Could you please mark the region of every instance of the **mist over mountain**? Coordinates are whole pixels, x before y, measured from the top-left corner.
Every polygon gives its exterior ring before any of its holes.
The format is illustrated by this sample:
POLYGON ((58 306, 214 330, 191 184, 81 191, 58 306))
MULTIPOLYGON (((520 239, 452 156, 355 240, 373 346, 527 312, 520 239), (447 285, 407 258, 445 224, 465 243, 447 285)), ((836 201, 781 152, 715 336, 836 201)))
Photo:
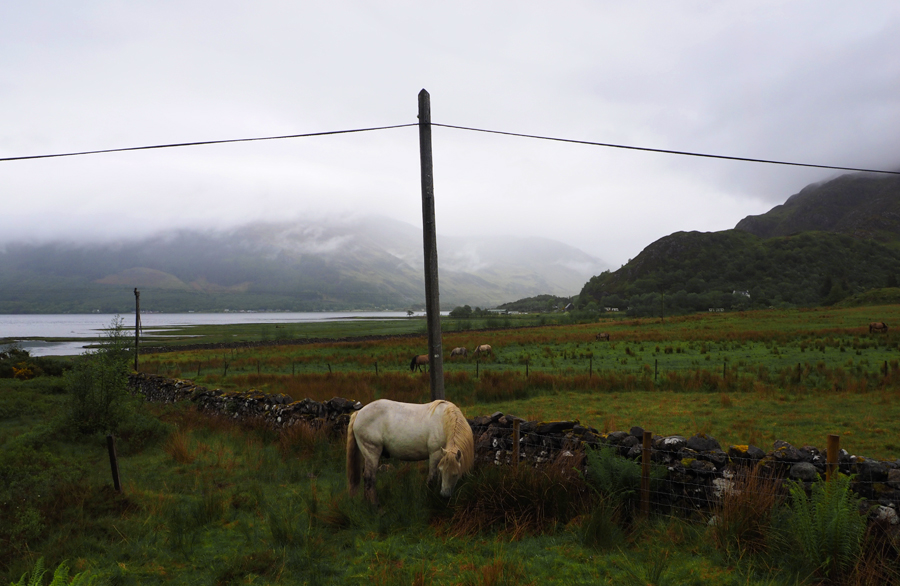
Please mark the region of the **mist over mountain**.
MULTIPOLYGON (((8 243, 0 251, 0 313, 39 312, 131 311, 134 303, 132 288, 141 290, 141 309, 161 311, 276 310, 407 309, 424 303, 424 268, 421 230, 412 225, 382 217, 254 223, 222 231, 178 230, 139 240, 103 244, 70 242, 55 242, 40 244, 8 243)), ((573 295, 590 276, 607 267, 603 261, 557 241, 530 237, 462 238, 438 235, 438 248, 441 306, 447 310, 459 305, 488 307, 524 297, 541 294, 573 295)))
POLYGON ((889 243, 897 243, 900 239, 900 176, 857 173, 843 175, 829 181, 812 184, 788 198, 784 204, 775 207, 764 214, 746 217, 736 224, 735 229, 749 232, 762 238, 785 236, 810 231, 832 232, 889 243))

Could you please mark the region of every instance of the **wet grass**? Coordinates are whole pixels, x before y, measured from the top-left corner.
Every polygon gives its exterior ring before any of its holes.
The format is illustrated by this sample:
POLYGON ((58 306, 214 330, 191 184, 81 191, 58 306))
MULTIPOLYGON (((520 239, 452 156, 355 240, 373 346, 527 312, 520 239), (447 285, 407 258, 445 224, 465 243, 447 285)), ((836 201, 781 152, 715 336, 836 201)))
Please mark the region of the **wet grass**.
MULTIPOLYGON (((567 476, 485 468, 463 480, 455 500, 444 502, 425 486, 423 465, 393 463, 379 473, 380 510, 345 494, 343 439, 299 427, 287 435, 197 414, 187 405, 149 407, 171 430, 159 443, 119 457, 124 493, 111 491, 107 456, 100 437, 74 441, 39 431, 61 405, 59 386, 37 381, 0 381, 0 444, 32 451, 2 462, 33 465, 40 480, 15 518, 27 540, 5 543, 0 579, 18 580, 41 556, 51 568, 67 559, 73 572, 89 571, 114 584, 212 583, 307 584, 637 584, 799 584, 766 555, 757 526, 743 527, 740 514, 727 534, 674 518, 635 519, 613 531, 601 531, 594 522, 618 523, 615 513, 590 519, 581 491, 558 490, 567 476), (548 495, 564 495, 533 511, 523 504, 548 495), (499 490, 508 506, 498 507, 491 499, 499 490)), ((900 306, 865 308, 691 316, 661 320, 609 319, 601 323, 492 331, 446 331, 443 348, 491 343, 496 353, 483 359, 448 359, 445 365, 446 392, 470 417, 500 411, 538 420, 576 419, 606 432, 639 425, 657 434, 710 433, 724 445, 753 443, 767 450, 775 439, 822 447, 827 434, 838 433, 846 450, 874 458, 896 458, 900 449, 898 334, 868 335, 868 321, 900 322, 900 306), (600 330, 612 333, 610 343, 594 339, 600 330)), ((257 389, 325 400, 338 395, 366 402, 381 396, 410 401, 429 400, 428 374, 408 372, 409 357, 424 351, 425 336, 367 341, 177 352, 141 356, 142 369, 221 388, 257 389)), ((859 567, 885 568, 878 559, 866 557, 859 567)), ((248 333, 234 330, 220 335, 239 339, 248 333)))

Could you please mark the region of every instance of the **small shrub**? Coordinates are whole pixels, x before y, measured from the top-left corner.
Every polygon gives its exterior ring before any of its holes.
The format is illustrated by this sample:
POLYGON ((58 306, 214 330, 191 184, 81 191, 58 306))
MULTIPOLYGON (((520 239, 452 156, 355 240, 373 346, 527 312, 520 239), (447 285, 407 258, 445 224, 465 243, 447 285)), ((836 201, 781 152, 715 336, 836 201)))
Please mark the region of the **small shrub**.
MULTIPOLYGON (((614 448, 604 447, 598 450, 586 450, 587 463, 584 475, 585 479, 589 485, 599 497, 609 498, 621 508, 622 520, 626 522, 630 520, 636 510, 639 501, 642 471, 639 463, 618 456, 614 448)), ((654 464, 651 468, 651 492, 665 476, 668 471, 663 467, 654 464)))
POLYGON ((125 418, 125 406, 130 398, 127 388, 128 360, 130 356, 126 343, 126 338, 122 319, 117 316, 110 325, 98 351, 85 353, 65 376, 69 395, 69 402, 64 424, 67 428, 83 434, 116 431, 121 420, 125 418))
POLYGON ((859 558, 866 529, 866 518, 859 514, 859 497, 852 492, 850 478, 839 474, 829 482, 821 481, 813 483, 810 497, 801 483, 792 483, 789 487, 790 499, 780 539, 784 546, 782 550, 787 559, 788 565, 805 574, 815 573, 826 579, 835 579, 848 574, 859 558))

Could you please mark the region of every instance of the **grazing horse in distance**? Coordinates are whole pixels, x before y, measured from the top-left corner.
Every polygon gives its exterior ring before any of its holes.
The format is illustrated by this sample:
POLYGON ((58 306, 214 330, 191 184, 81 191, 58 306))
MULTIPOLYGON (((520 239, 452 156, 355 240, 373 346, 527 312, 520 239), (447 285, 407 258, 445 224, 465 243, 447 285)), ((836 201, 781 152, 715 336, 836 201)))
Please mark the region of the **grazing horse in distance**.
POLYGON ((869 325, 869 333, 887 333, 888 327, 886 323, 882 322, 871 322, 869 325))
POLYGON ((605 332, 600 332, 602 333, 597 333, 596 338, 596 340, 601 341, 606 340, 604 341, 609 341, 610 339, 610 334, 605 332))
POLYGON ((347 430, 346 467, 349 491, 352 496, 359 488, 361 467, 365 496, 372 504, 377 504, 376 485, 376 473, 381 455, 407 461, 429 460, 428 484, 440 475, 440 495, 449 498, 459 478, 471 470, 474 462, 474 439, 470 425, 457 406, 450 402, 439 400, 426 404, 403 403, 382 399, 371 402, 351 415, 347 430))
POLYGON ((421 355, 413 356, 410 365, 410 371, 417 371, 421 369, 421 367, 426 367, 426 370, 429 363, 429 354, 425 354, 421 355))
POLYGON ((473 352, 473 356, 476 356, 480 354, 492 354, 492 346, 485 344, 476 347, 473 352))
POLYGON ((457 347, 452 349, 450 356, 452 357, 457 356, 467 357, 468 352, 466 348, 464 347, 457 347))

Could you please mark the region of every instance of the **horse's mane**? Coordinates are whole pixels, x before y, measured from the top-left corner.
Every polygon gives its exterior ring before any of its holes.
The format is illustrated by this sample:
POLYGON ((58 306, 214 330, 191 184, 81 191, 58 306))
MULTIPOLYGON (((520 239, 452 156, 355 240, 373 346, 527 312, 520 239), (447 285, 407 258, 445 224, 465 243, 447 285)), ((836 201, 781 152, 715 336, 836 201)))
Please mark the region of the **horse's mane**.
POLYGON ((459 408, 454 404, 448 401, 442 401, 446 406, 442 415, 447 447, 455 445, 461 452, 460 466, 462 475, 469 472, 474 464, 474 440, 471 427, 459 408))

